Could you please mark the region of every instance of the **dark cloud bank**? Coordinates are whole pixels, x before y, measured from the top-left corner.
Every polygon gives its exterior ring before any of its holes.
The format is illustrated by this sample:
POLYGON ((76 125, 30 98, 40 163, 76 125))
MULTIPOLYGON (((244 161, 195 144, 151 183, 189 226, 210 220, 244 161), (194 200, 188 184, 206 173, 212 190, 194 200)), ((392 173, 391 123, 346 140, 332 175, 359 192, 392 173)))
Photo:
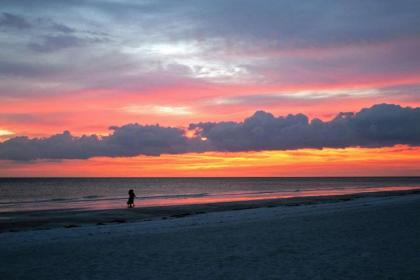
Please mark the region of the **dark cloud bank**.
POLYGON ((276 117, 267 112, 259 111, 242 122, 210 122, 190 124, 189 128, 197 131, 196 136, 192 138, 185 137, 183 129, 153 125, 130 124, 119 127, 111 127, 112 132, 108 136, 100 137, 95 135, 76 137, 72 136, 68 131, 46 138, 40 138, 16 137, 0 143, 0 159, 15 160, 56 159, 84 159, 97 156, 106 156, 111 157, 124 156, 172 154, 180 154, 190 152, 221 151, 241 151, 284 150, 304 148, 340 148, 356 146, 367 147, 379 147, 403 144, 414 146, 420 146, 420 108, 413 108, 390 104, 379 104, 355 113, 340 113, 330 121, 324 122, 318 119, 309 120, 305 115, 301 114, 276 117), (206 142, 200 139, 206 137, 206 142))
POLYGON ((0 14, 0 27, 12 28, 21 29, 26 29, 31 27, 31 24, 24 18, 20 16, 9 13, 4 12, 0 14))

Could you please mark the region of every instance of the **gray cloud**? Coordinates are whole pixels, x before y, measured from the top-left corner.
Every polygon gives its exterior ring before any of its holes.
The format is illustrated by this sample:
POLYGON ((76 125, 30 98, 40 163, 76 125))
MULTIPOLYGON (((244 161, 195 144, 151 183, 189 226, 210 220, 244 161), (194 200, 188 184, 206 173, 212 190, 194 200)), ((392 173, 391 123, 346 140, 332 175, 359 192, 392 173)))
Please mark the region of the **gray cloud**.
POLYGON ((76 31, 75 29, 68 26, 64 24, 58 23, 53 22, 51 25, 51 28, 59 32, 66 33, 72 33, 76 31))
POLYGON ((41 159, 85 159, 98 156, 121 157, 141 155, 156 156, 163 154, 180 154, 190 152, 219 151, 243 151, 284 150, 304 148, 339 148, 359 146, 364 147, 378 147, 405 144, 413 146, 420 146, 420 108, 413 108, 390 104, 378 104, 355 113, 340 113, 330 121, 324 122, 318 119, 309 120, 305 115, 301 114, 276 117, 269 113, 262 111, 258 111, 252 116, 241 122, 211 122, 190 124, 190 129, 197 130, 194 138, 187 138, 182 129, 155 125, 130 124, 119 127, 111 127, 112 132, 108 136, 86 135, 79 137, 72 136, 68 131, 45 138, 15 137, 0 143, 0 159, 17 160, 23 161, 41 159), (201 139, 205 137, 206 141, 201 139))
POLYGON ((50 77, 57 72, 56 67, 45 67, 45 62, 44 64, 38 63, 39 64, 13 61, 0 59, 0 76, 15 76, 22 77, 37 78, 49 76, 50 77))
POLYGON ((157 156, 161 154, 176 154, 195 151, 199 151, 200 142, 196 139, 189 139, 184 136, 184 131, 178 128, 166 127, 162 127, 158 125, 149 125, 130 124, 119 127, 111 127, 112 133, 109 135, 101 138, 96 135, 84 135, 80 137, 73 136, 68 131, 45 138, 35 138, 31 139, 25 136, 15 137, 0 144, 0 159, 19 160, 23 161, 39 159, 85 159, 96 156, 119 157, 123 157, 140 155, 157 156))
POLYGON ((420 101, 420 84, 410 84, 412 85, 392 86, 372 89, 370 88, 366 89, 326 90, 311 90, 291 92, 287 92, 255 93, 233 96, 212 98, 204 102, 204 104, 212 106, 234 106, 239 105, 253 107, 294 105, 308 105, 319 104, 323 102, 329 102, 335 100, 341 102, 345 102, 349 99, 356 99, 376 97, 377 99, 388 100, 391 98, 398 98, 399 100, 416 101, 420 101))
MULTIPOLYGON (((109 19, 110 23, 117 25, 123 25, 128 27, 150 25, 160 32, 172 22, 174 28, 165 32, 180 39, 193 36, 210 37, 220 37, 240 39, 260 39, 274 41, 283 46, 295 47, 299 46, 310 47, 334 43, 345 44, 352 42, 360 44, 376 41, 385 41, 395 38, 417 36, 420 30, 418 13, 420 9, 420 2, 413 0, 398 1, 388 0, 367 2, 362 0, 348 1, 339 1, 317 0, 297 4, 294 0, 266 0, 258 2, 252 0, 176 1, 154 0, 156 1, 94 1, 90 2, 70 1, 55 1, 48 3, 51 10, 78 10, 81 5, 86 11, 95 12, 100 16, 109 19)), ((5 1, 10 2, 12 6, 27 5, 24 1, 5 1)), ((44 5, 34 5, 34 9, 38 9, 38 13, 42 12, 44 5)))
POLYGON ((290 115, 283 117, 275 117, 270 113, 259 111, 243 122, 198 123, 190 125, 190 129, 199 129, 199 137, 206 137, 210 146, 215 150, 222 151, 279 150, 306 148, 341 148, 355 146, 370 147, 391 146, 397 144, 420 145, 420 108, 404 108, 398 105, 388 104, 379 104, 356 113, 340 113, 333 120, 326 122, 316 119, 310 122, 304 114, 290 115))
POLYGON ((47 36, 43 37, 41 42, 33 42, 28 45, 30 49, 39 52, 52 52, 67 48, 83 46, 88 44, 97 42, 102 40, 95 38, 85 38, 67 34, 68 35, 59 35, 47 36))
POLYGON ((341 45, 356 44, 364 44, 370 42, 382 42, 396 38, 417 36, 420 30, 419 19, 416 14, 420 9, 419 1, 369 1, 331 1, 317 0, 298 4, 294 1, 286 0, 268 0, 261 3, 250 0, 235 0, 233 1, 202 1, 197 13, 198 19, 206 33, 245 38, 270 40, 276 42, 277 47, 312 47, 335 44, 341 45))
POLYGON ((31 27, 31 24, 24 18, 18 15, 3 12, 0 16, 0 27, 14 28, 21 29, 26 29, 31 27))
MULTIPOLYGON (((59 73, 60 77, 53 75, 47 79, 61 85, 59 89, 89 89, 104 85, 108 87, 136 89, 139 85, 152 84, 156 87, 161 85, 152 80, 170 75, 173 80, 182 80, 187 76, 200 82, 231 82, 227 77, 219 79, 175 71, 166 65, 177 63, 182 66, 194 69, 213 67, 213 74, 218 75, 233 66, 244 71, 235 73, 236 81, 293 86, 349 82, 364 83, 368 80, 387 80, 383 76, 396 78, 417 73, 420 69, 420 58, 418 54, 420 27, 420 1, 338 1, 318 0, 297 3, 291 0, 265 0, 260 3, 252 0, 178 1, 16 1, 4 0, 1 7, 9 13, 3 13, 0 22, 5 26, 23 28, 20 32, 9 32, 1 35, 0 60, 6 60, 19 57, 21 67, 29 67, 18 71, 25 74, 19 83, 7 81, 8 85, 6 94, 14 95, 18 92, 32 94, 35 82, 29 75, 32 71, 32 66, 41 63, 39 71, 59 73), (152 56, 148 48, 161 44, 175 46, 179 43, 192 43, 195 48, 193 53, 183 56, 159 54, 152 56), (95 72, 94 83, 86 78, 91 72, 95 72), (124 71, 119 70, 121 63, 124 58, 124 71), (20 84, 29 84, 22 92, 20 84), (34 55, 35 50, 42 58, 34 55)), ((48 94, 46 89, 41 89, 37 94, 48 94)), ((52 88, 57 95, 62 92, 52 88)))

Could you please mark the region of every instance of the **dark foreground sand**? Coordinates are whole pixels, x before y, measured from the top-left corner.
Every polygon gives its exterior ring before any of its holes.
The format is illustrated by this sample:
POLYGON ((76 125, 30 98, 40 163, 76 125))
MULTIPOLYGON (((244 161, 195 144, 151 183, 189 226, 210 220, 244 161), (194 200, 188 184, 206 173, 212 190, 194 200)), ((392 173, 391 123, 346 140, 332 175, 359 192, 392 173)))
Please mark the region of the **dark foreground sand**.
POLYGON ((291 207, 267 207, 234 211, 213 212, 179 218, 157 219, 151 221, 104 225, 105 226, 87 225, 82 227, 14 232, 4 232, 0 234, 0 279, 7 279, 420 279, 420 193, 400 196, 367 196, 337 203, 326 203, 302 205, 291 207))

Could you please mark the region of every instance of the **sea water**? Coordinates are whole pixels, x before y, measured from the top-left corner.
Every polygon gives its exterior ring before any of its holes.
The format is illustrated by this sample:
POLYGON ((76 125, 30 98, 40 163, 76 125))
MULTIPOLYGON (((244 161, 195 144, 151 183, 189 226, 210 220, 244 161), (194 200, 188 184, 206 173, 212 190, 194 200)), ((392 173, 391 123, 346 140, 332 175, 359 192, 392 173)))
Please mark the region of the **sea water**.
POLYGON ((370 192, 415 189, 420 189, 420 177, 380 177, 294 178, 281 178, 0 178, 0 212, 35 210, 64 209, 104 209, 126 207, 125 203, 128 196, 127 191, 132 188, 137 195, 136 203, 137 207, 164 205, 172 205, 223 202, 309 196, 333 195, 370 192))

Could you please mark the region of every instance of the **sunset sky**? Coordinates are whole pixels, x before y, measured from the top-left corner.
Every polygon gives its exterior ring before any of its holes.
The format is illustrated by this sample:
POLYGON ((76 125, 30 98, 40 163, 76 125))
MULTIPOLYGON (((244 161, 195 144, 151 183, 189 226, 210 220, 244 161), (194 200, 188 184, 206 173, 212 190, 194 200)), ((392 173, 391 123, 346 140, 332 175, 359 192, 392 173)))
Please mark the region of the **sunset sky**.
POLYGON ((0 176, 389 176, 420 175, 420 1, 334 1, 320 0, 306 1, 280 0, 252 1, 246 0, 182 1, 145 0, 71 1, 14 1, 2 0, 0 7, 0 176))

